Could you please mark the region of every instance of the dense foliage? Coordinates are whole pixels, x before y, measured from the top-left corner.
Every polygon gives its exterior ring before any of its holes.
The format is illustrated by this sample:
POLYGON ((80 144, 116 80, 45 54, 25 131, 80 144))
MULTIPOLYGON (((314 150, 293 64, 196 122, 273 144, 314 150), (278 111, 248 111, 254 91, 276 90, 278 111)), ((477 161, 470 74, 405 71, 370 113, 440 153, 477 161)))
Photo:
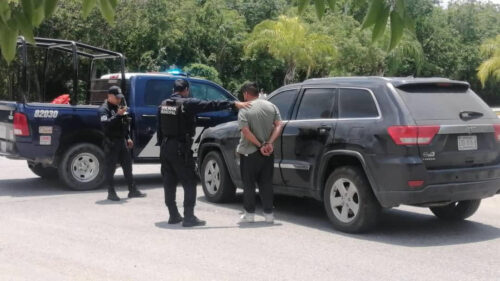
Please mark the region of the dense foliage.
MULTIPOLYGON (((57 10, 35 30, 35 36, 70 39, 119 51, 126 54, 128 71, 161 71, 174 64, 181 67, 189 66, 190 71, 220 79, 223 86, 234 92, 245 80, 256 80, 267 93, 283 85, 287 75, 287 82, 298 81, 311 77, 354 75, 421 76, 438 76, 469 81, 475 90, 492 104, 500 104, 499 83, 494 77, 488 79, 483 87, 477 75, 477 71, 482 62, 490 58, 479 46, 500 34, 500 6, 489 3, 474 1, 451 1, 446 9, 433 0, 406 1, 406 13, 414 21, 413 28, 406 29, 400 34, 383 33, 376 42, 372 41, 373 33, 371 28, 362 28, 372 0, 335 0, 335 9, 326 9, 320 20, 315 5, 306 5, 301 15, 294 0, 150 0, 120 1, 116 8, 115 25, 110 26, 97 9, 92 10, 86 20, 81 17, 81 0, 65 0, 60 2, 57 10), (308 44, 312 35, 322 38, 317 45, 326 46, 327 52, 310 52, 303 67, 297 67, 292 75, 290 71, 290 60, 283 56, 287 44, 271 44, 265 33, 259 35, 259 30, 272 30, 273 23, 298 17, 297 23, 305 29, 303 46, 308 44), (398 35, 401 39, 400 43, 391 50, 391 37, 398 35)), ((6 95, 5 74, 0 79, 0 99, 6 95)), ((0 66, 1 73, 7 72, 3 61, 0 66)))

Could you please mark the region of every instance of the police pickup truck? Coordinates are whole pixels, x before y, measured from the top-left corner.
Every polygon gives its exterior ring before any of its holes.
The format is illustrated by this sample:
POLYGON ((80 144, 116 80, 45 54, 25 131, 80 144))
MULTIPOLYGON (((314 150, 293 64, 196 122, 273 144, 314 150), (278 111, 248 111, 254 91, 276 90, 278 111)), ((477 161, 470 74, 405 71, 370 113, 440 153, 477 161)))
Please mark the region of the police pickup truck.
MULTIPOLYGON (((0 101, 0 155, 12 159, 26 160, 30 169, 41 178, 58 178, 73 190, 87 190, 97 188, 104 182, 104 153, 102 147, 103 135, 98 114, 98 107, 106 98, 108 87, 115 85, 120 86, 125 94, 131 120, 131 132, 135 146, 131 152, 135 163, 159 163, 159 147, 156 142, 157 108, 160 102, 171 95, 174 81, 182 77, 189 81, 192 96, 204 100, 235 100, 236 98, 217 84, 206 80, 183 76, 160 73, 125 73, 124 57, 119 53, 71 41, 36 38, 36 45, 30 45, 20 37, 18 42, 21 65, 20 81, 25 81, 17 92, 10 93, 15 101, 0 101), (48 52, 68 53, 72 56, 74 73, 73 85, 74 89, 70 104, 57 104, 29 101, 30 92, 29 85, 28 56, 31 48, 42 48, 48 52), (90 68, 90 73, 95 73, 92 68, 99 59, 119 60, 121 64, 121 73, 103 75, 97 79, 90 79, 89 91, 86 91, 86 100, 84 104, 76 104, 79 80, 82 75, 78 73, 80 61, 86 60, 90 68)), ((205 128, 236 119, 236 114, 231 111, 221 111, 201 114, 197 117, 198 125, 194 148, 196 154, 196 140, 205 128)), ((49 96, 50 88, 42 96, 49 96)))

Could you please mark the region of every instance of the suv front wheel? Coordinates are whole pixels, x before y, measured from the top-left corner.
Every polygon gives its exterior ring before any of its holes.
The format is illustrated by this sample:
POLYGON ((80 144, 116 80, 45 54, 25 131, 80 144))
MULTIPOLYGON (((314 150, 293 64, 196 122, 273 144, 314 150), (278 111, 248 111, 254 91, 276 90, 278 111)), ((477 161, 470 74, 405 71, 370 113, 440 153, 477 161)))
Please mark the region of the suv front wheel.
POLYGON ((236 188, 232 181, 222 156, 218 151, 212 151, 207 154, 203 160, 200 172, 201 180, 204 193, 208 201, 215 203, 223 203, 232 201, 234 199, 236 192, 236 188))
POLYGON ((327 214, 335 229, 346 232, 355 233, 366 231, 373 227, 377 222, 381 211, 381 207, 373 194, 373 193, 364 173, 360 168, 352 166, 344 166, 336 169, 332 172, 327 180, 324 191, 324 203, 327 214))

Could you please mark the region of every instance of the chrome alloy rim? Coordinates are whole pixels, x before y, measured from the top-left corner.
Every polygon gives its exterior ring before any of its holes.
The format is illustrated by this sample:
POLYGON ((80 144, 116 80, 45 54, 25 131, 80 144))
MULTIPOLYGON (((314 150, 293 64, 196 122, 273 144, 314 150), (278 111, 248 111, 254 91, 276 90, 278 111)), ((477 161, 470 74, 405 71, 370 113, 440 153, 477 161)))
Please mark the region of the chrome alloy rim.
POLYGON ((352 221, 357 215, 359 211, 360 206, 359 195, 358 189, 354 183, 348 179, 344 178, 340 178, 334 183, 330 193, 330 203, 334 216, 339 220, 344 223, 348 223, 352 221))
POLYGON ((218 190, 219 190, 221 182, 220 177, 220 170, 219 166, 215 160, 209 160, 205 168, 204 177, 205 186, 209 194, 214 195, 215 195, 218 190))

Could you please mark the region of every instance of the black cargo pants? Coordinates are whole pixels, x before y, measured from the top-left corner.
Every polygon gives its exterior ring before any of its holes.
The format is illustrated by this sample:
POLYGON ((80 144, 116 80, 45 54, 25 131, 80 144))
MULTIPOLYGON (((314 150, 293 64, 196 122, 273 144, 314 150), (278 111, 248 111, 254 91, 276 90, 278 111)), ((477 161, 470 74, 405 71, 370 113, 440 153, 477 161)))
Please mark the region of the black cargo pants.
POLYGON ((135 184, 133 180, 132 169, 132 161, 130 152, 127 146, 126 140, 123 138, 120 139, 109 139, 104 142, 105 160, 105 164, 106 182, 108 187, 108 191, 115 191, 114 182, 114 175, 116 170, 116 166, 119 162, 124 172, 124 175, 130 192, 136 189, 135 184))
POLYGON ((176 189, 179 182, 181 183, 184 189, 184 216, 187 218, 194 216, 194 208, 196 200, 196 193, 197 177, 195 171, 195 164, 190 142, 183 142, 173 138, 169 138, 162 140, 160 156, 161 162, 161 170, 163 178, 163 182, 165 195, 165 203, 169 211, 170 215, 175 215, 178 211, 176 203, 176 189))
POLYGON ((273 198, 274 196, 272 183, 274 168, 274 155, 266 156, 262 155, 259 150, 257 152, 247 155, 240 154, 240 167, 244 190, 244 208, 247 213, 255 213, 255 194, 256 187, 258 187, 264 213, 273 213, 273 198))

